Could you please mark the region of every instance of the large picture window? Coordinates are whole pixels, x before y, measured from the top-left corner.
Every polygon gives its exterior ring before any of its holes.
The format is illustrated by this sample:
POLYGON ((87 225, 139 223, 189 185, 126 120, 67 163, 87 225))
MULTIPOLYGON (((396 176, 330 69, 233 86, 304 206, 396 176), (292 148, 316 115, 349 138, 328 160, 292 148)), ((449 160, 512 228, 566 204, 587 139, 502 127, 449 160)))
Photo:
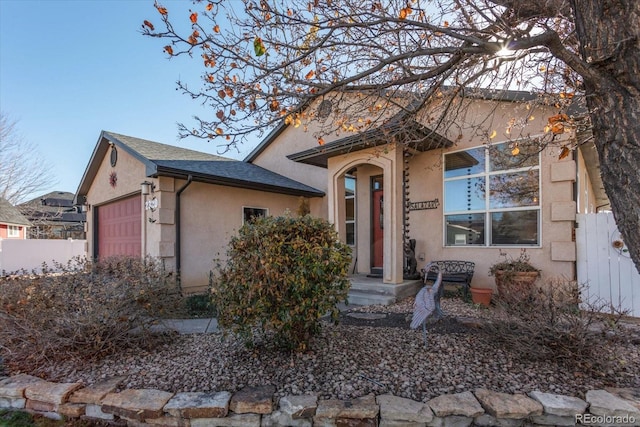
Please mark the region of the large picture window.
POLYGON ((503 143, 445 154, 444 159, 444 190, 445 246, 540 246, 540 180, 539 171, 540 157, 533 143, 529 148, 524 140, 516 143, 503 143))

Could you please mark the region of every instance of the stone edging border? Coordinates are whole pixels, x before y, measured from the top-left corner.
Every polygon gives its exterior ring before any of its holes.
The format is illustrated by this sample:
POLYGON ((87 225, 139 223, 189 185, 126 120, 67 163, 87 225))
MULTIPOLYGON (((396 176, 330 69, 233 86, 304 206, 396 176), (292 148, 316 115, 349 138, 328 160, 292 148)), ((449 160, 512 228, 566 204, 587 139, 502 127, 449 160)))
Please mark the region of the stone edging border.
POLYGON ((372 394, 347 401, 334 399, 319 400, 316 395, 285 396, 274 402, 275 386, 247 387, 237 392, 191 392, 173 393, 152 389, 127 389, 117 392, 118 386, 125 377, 115 377, 85 388, 82 383, 53 383, 25 374, 19 374, 0 381, 0 409, 23 410, 58 419, 65 417, 98 420, 124 426, 208 427, 212 426, 251 427, 291 426, 296 427, 370 427, 485 426, 510 426, 640 425, 640 388, 593 390, 586 392, 585 400, 575 397, 533 391, 527 395, 496 392, 483 389, 439 396, 424 403, 387 394, 376 396, 372 394))

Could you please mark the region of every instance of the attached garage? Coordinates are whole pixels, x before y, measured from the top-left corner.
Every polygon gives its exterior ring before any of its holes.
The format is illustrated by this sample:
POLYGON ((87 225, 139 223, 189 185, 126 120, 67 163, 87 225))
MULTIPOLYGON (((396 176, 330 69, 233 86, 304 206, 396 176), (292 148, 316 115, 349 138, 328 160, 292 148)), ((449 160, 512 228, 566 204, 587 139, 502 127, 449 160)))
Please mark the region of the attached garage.
POLYGON ((141 246, 142 239, 141 230, 142 213, 141 206, 141 195, 135 195, 135 196, 122 199, 100 206, 96 207, 97 229, 97 245, 94 246, 97 250, 96 256, 100 258, 118 255, 128 255, 140 257, 142 253, 141 246))
POLYGON ((248 211, 279 215, 295 211, 300 204, 300 197, 311 198, 316 203, 310 203, 311 212, 320 217, 324 192, 261 167, 249 163, 114 133, 102 131, 76 194, 76 203, 83 206, 87 214, 87 235, 88 253, 95 259, 113 256, 148 256, 160 259, 166 271, 177 273, 184 294, 206 291, 217 259, 224 257, 228 240, 242 225, 248 211))

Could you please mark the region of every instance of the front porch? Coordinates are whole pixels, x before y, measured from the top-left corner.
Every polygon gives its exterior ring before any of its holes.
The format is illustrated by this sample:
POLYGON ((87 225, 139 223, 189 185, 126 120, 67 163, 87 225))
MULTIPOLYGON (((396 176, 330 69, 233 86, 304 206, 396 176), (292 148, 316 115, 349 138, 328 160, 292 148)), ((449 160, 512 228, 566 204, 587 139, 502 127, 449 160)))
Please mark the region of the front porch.
POLYGON ((397 284, 383 283, 383 278, 375 278, 369 277, 365 274, 356 274, 349 277, 351 283, 351 287, 348 296, 349 305, 388 305, 396 302, 408 297, 416 295, 416 294, 422 286, 422 282, 420 279, 412 280, 405 280, 397 284))

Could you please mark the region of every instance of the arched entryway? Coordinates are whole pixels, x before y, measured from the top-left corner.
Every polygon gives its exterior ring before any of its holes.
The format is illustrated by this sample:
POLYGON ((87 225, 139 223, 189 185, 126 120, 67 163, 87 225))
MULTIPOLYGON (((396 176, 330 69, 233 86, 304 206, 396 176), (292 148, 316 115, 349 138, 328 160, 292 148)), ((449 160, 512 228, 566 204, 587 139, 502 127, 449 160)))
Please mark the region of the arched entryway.
POLYGON ((403 282, 402 212, 402 158, 393 149, 382 155, 373 156, 366 151, 359 151, 346 156, 330 158, 328 164, 330 182, 328 188, 329 220, 334 223, 342 239, 347 242, 353 233, 353 250, 354 262, 353 271, 359 274, 379 275, 384 283, 397 284, 403 282), (355 200, 350 201, 349 185, 354 185, 355 200), (350 215, 354 215, 354 221, 350 222, 350 215))

